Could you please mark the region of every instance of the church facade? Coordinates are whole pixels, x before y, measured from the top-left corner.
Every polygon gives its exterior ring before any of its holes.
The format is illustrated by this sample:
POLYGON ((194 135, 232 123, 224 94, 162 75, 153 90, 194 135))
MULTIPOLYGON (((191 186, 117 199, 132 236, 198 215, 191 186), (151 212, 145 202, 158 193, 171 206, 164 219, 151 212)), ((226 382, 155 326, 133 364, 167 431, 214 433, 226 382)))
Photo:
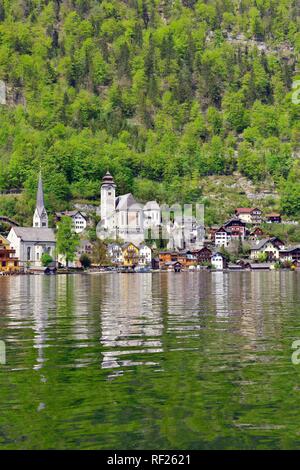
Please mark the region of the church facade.
POLYGON ((40 173, 39 178, 35 211, 33 217, 33 227, 12 227, 7 238, 8 238, 12 249, 15 250, 16 256, 20 262, 20 267, 27 268, 42 268, 42 255, 46 252, 55 260, 55 251, 56 243, 54 230, 48 227, 48 217, 44 202, 43 186, 41 174, 40 173))
POLYGON ((116 185, 112 176, 107 172, 102 181, 101 190, 101 221, 97 230, 99 238, 105 239, 109 238, 115 240, 120 239, 126 242, 131 242, 138 245, 145 240, 145 230, 152 227, 159 227, 161 219, 159 206, 154 200, 151 208, 148 203, 144 206, 136 201, 131 193, 119 196, 116 196, 116 185))
POLYGON ((167 241, 168 248, 175 249, 202 247, 202 240, 199 239, 199 229, 194 218, 184 219, 183 221, 183 216, 176 216, 173 221, 164 219, 164 214, 167 214, 166 206, 161 206, 155 201, 149 201, 145 204, 138 203, 131 193, 119 196, 116 196, 116 184, 111 174, 107 172, 102 181, 101 190, 101 203, 100 210, 101 220, 97 228, 97 234, 100 239, 122 240, 126 243, 131 242, 137 245, 143 244, 145 240, 153 240, 158 239, 161 233, 167 241))

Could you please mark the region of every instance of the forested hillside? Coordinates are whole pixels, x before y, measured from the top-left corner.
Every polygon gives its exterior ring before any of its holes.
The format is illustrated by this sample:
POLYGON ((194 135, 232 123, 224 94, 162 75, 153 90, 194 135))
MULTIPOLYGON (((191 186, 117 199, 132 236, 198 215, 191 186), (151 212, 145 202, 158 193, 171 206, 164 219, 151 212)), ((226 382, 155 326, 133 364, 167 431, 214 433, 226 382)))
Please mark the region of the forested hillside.
POLYGON ((288 216, 300 217, 300 105, 292 104, 292 85, 300 76, 299 63, 300 41, 300 9, 298 0, 126 0, 99 1, 91 0, 0 0, 0 78, 7 86, 7 104, 1 106, 0 125, 0 191, 16 188, 26 188, 22 198, 0 201, 0 212, 5 211, 21 219, 30 216, 38 169, 42 166, 49 210, 60 209, 75 199, 93 200, 99 197, 100 180, 108 168, 114 176, 120 192, 130 191, 143 200, 155 198, 171 203, 201 201, 203 196, 201 188, 210 175, 231 175, 238 171, 256 184, 266 180, 273 181, 281 197, 279 204, 288 216))

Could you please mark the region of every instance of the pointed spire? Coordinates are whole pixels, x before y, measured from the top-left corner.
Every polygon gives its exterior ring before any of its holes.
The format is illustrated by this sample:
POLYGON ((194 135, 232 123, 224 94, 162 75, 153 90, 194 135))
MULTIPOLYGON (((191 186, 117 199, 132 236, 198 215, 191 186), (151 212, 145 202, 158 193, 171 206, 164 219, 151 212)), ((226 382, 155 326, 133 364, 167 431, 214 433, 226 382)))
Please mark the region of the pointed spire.
POLYGON ((42 214, 45 209, 44 204, 43 184, 42 181, 42 174, 41 169, 39 175, 38 188, 36 202, 36 208, 40 216, 42 214))

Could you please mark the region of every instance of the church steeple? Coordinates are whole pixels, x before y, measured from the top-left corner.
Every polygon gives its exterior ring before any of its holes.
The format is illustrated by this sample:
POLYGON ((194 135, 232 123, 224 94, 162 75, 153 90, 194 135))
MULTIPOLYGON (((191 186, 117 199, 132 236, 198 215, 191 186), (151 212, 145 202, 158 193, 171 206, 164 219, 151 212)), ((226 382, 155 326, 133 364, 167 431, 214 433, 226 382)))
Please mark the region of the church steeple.
POLYGON ((33 227, 42 228, 48 228, 48 216, 45 208, 44 201, 43 187, 41 170, 39 176, 37 195, 36 200, 36 206, 33 218, 33 227))

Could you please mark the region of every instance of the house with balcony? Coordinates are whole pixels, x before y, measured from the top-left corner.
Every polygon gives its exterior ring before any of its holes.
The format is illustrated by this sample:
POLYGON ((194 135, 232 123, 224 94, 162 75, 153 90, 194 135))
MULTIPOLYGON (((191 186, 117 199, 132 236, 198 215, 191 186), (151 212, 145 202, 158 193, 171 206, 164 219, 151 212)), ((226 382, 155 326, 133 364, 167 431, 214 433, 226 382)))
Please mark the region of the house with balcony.
POLYGON ((123 264, 124 267, 131 267, 133 268, 139 264, 139 248, 131 242, 128 242, 121 246, 122 250, 123 264))
POLYGON ((235 216, 245 223, 248 224, 253 224, 257 225, 261 224, 262 220, 262 211, 258 208, 242 208, 244 207, 235 209, 235 216))
POLYGON ((259 259, 260 255, 264 252, 267 256, 268 261, 274 261, 279 259, 280 257, 279 255, 281 251, 283 251, 285 247, 284 243, 277 237, 274 237, 265 239, 258 240, 252 245, 251 250, 250 258, 255 260, 259 259))
POLYGON ((116 266, 121 266, 123 263, 123 252, 121 246, 117 243, 111 243, 107 245, 107 255, 111 263, 116 266))
POLYGON ((216 247, 220 247, 222 246, 226 248, 229 244, 231 239, 231 235, 229 230, 225 229, 224 225, 215 232, 214 239, 214 243, 216 247))
POLYGON ((17 257, 16 258, 15 250, 11 248, 10 243, 6 238, 1 235, 0 236, 0 272, 3 273, 12 273, 17 272, 20 270, 19 261, 17 257))

